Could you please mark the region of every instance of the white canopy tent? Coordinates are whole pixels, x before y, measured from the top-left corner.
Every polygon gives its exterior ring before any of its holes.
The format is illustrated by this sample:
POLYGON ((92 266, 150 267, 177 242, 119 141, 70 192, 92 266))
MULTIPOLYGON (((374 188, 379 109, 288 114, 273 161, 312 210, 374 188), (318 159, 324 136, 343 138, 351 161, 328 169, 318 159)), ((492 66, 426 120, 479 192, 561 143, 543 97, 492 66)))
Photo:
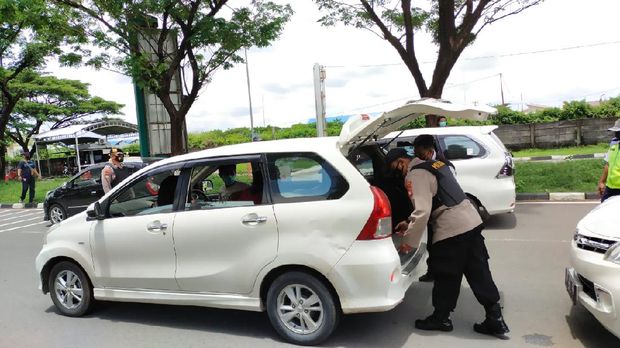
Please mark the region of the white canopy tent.
POLYGON ((132 133, 138 133, 137 125, 120 120, 109 120, 93 123, 72 125, 62 128, 55 129, 33 136, 34 141, 37 154, 37 161, 39 161, 39 155, 38 146, 41 144, 62 143, 66 145, 74 145, 76 149, 77 162, 78 170, 81 170, 81 164, 79 150, 79 144, 101 143, 105 143, 108 136, 132 133))

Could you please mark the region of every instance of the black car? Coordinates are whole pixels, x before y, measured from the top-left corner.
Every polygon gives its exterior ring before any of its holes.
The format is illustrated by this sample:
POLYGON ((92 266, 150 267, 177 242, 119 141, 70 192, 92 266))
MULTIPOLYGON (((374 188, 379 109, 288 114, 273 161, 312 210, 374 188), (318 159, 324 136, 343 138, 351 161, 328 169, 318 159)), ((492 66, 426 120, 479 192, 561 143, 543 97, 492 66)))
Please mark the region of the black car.
MULTIPOLYGON (((86 209, 92 203, 96 201, 104 195, 101 180, 101 172, 106 163, 105 162, 92 165, 82 170, 75 175, 67 182, 55 189, 47 192, 44 202, 44 220, 49 220, 55 224, 86 209)), ((124 165, 133 173, 147 165, 147 164, 139 162, 125 162, 124 165)))

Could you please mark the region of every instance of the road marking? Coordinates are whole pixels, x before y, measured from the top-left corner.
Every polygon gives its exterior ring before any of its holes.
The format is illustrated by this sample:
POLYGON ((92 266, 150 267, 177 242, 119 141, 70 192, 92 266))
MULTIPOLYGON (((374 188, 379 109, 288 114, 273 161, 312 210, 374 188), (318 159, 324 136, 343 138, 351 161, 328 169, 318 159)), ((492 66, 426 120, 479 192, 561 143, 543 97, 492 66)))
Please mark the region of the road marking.
POLYGON ((48 221, 41 221, 39 222, 30 224, 22 226, 15 227, 2 230, 0 230, 0 233, 7 232, 19 229, 33 226, 45 223, 48 223, 48 221))
MULTIPOLYGON (((22 220, 12 222, 4 224, 0 224, 0 227, 3 227, 8 225, 20 223, 29 221, 36 220, 40 219, 42 217, 33 217, 33 218, 22 220)), ((0 222, 2 222, 1 220, 0 222)))
POLYGON ((42 213, 40 212, 28 212, 25 214, 20 215, 4 218, 1 219, 4 221, 11 220, 28 216, 35 215, 39 215, 42 213))

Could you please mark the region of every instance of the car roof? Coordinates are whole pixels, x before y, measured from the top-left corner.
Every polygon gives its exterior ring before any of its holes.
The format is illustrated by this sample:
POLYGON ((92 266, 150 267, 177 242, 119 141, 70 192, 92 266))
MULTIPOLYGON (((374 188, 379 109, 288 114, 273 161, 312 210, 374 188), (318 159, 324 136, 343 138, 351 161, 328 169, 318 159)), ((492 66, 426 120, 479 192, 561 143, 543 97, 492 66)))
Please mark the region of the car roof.
POLYGON ((251 142, 223 146, 189 153, 164 159, 151 165, 155 167, 172 163, 187 161, 205 158, 263 153, 296 152, 318 152, 337 149, 336 145, 338 137, 318 137, 316 138, 301 138, 251 142))
POLYGON ((424 134, 438 135, 449 134, 489 134, 499 127, 496 125, 487 125, 483 126, 468 126, 440 127, 422 128, 408 129, 403 132, 399 131, 391 132, 382 139, 388 139, 393 138, 397 136, 403 137, 404 136, 414 136, 424 134))

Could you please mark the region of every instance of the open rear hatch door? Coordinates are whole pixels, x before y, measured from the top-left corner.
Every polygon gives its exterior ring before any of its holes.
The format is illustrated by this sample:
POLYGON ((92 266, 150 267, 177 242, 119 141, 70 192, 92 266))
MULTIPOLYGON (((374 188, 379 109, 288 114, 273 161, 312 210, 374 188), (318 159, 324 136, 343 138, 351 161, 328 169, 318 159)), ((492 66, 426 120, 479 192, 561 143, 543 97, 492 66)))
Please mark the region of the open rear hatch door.
POLYGON ((456 104, 441 100, 435 99, 428 98, 410 102, 393 110, 384 113, 378 117, 374 118, 367 115, 355 115, 350 117, 343 126, 338 141, 338 145, 344 155, 347 156, 354 149, 369 141, 373 141, 382 138, 391 132, 395 131, 406 125, 419 117, 426 115, 435 115, 453 118, 476 120, 486 120, 490 114, 495 113, 496 109, 490 106, 480 105, 456 104))
MULTIPOLYGON (((338 140, 338 145, 342 153, 348 157, 352 151, 370 141, 376 141, 408 124, 417 118, 428 114, 456 118, 475 120, 486 120, 489 115, 496 112, 495 108, 484 105, 473 105, 455 104, 441 100, 427 98, 410 102, 396 109, 386 112, 375 118, 365 115, 359 115, 351 116, 344 124, 338 140)), ((426 236, 424 235, 414 247, 414 251, 406 255, 401 255, 401 263, 404 274, 409 274, 417 265, 426 252, 426 236)), ((395 246, 400 245, 400 238, 393 233, 393 239, 395 246)))

